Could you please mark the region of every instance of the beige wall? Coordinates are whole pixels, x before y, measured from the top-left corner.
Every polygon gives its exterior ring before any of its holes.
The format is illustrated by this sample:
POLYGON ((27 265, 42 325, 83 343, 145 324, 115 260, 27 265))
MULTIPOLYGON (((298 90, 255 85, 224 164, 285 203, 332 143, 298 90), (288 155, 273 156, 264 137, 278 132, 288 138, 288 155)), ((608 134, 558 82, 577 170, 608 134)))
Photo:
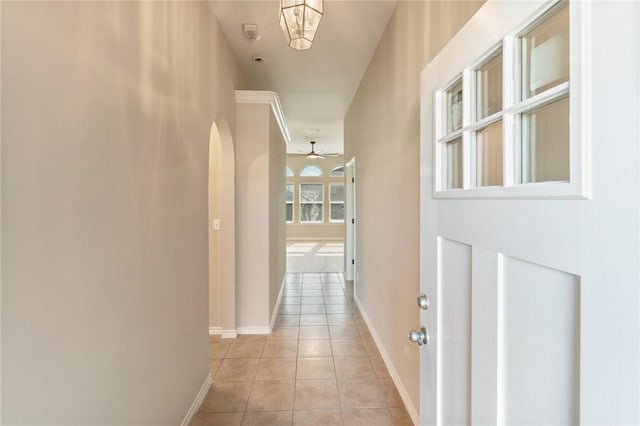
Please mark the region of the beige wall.
POLYGON ((471 16, 483 3, 479 1, 461 2, 403 2, 398 3, 345 118, 345 159, 356 158, 357 251, 356 266, 359 277, 357 296, 361 301, 415 409, 419 408, 419 348, 407 340, 407 331, 419 325, 419 313, 415 301, 419 293, 419 79, 421 70, 446 42, 471 16))
POLYGON ((344 177, 330 177, 330 171, 336 166, 340 164, 344 164, 344 156, 332 157, 327 157, 323 160, 318 159, 314 160, 309 160, 302 156, 289 156, 287 159, 287 165, 293 170, 294 177, 286 177, 286 183, 295 183, 294 201, 293 205, 294 209, 294 223, 287 223, 286 230, 288 239, 331 239, 342 240, 344 236, 345 227, 344 223, 331 223, 329 220, 330 209, 329 200, 329 187, 330 183, 344 183, 344 177), (300 223, 299 204, 299 184, 302 183, 324 183, 324 209, 323 213, 324 223, 318 224, 306 224, 300 223), (301 170, 308 165, 314 165, 319 167, 323 170, 324 176, 320 178, 304 177, 298 177, 301 170))
POLYGON ((237 285, 238 329, 241 333, 263 332, 269 327, 277 296, 283 281, 285 270, 284 217, 284 187, 285 143, 274 119, 270 105, 263 103, 237 103, 236 169, 237 195, 236 223, 237 235, 237 285))
POLYGON ((232 130, 235 126, 234 89, 244 85, 237 62, 206 2, 3 2, 2 7, 2 373, 2 420, 4 424, 180 424, 208 374, 207 307, 208 260, 207 213, 208 148, 211 125, 217 117, 226 117, 232 130))
POLYGON ((273 114, 271 114, 269 131, 270 135, 269 150, 269 190, 270 194, 268 211, 270 224, 269 229, 270 281, 269 285, 270 291, 269 319, 273 317, 274 311, 286 270, 286 230, 285 225, 286 219, 284 185, 285 184, 286 146, 279 127, 273 114))
POLYGON ((269 217, 268 213, 269 203, 269 124, 270 116, 268 104, 237 104, 236 170, 237 196, 236 224, 237 228, 237 239, 236 243, 238 327, 264 327, 268 325, 269 306, 265 301, 269 300, 268 292, 269 278, 269 217))

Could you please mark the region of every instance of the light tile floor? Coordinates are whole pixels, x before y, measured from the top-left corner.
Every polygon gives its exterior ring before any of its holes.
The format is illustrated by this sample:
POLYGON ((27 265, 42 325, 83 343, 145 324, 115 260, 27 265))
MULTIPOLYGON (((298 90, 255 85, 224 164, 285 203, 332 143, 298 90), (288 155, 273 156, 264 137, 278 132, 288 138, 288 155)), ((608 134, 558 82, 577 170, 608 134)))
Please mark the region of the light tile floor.
POLYGON ((286 270, 291 273, 312 272, 338 272, 344 270, 344 241, 287 241, 287 261, 286 270))
POLYGON ((368 425, 412 425, 410 418, 382 360, 368 329, 353 300, 353 284, 344 282, 340 273, 316 273, 288 273, 274 331, 269 335, 243 335, 235 339, 222 339, 216 336, 210 337, 210 368, 214 383, 191 424, 195 426, 206 425, 368 425))

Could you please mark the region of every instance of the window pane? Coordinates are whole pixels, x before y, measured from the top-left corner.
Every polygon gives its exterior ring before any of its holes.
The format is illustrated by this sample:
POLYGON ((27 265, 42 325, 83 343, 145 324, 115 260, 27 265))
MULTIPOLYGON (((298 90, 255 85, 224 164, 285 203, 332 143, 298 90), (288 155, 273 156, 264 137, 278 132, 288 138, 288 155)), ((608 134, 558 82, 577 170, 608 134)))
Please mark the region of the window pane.
POLYGON ((293 220, 293 204, 291 203, 287 203, 286 206, 286 221, 288 222, 292 222, 293 220))
POLYGON ((569 5, 562 8, 522 37, 522 71, 523 75, 522 94, 524 100, 569 80, 569 5))
POLYGON ((569 181, 569 98, 565 98, 522 115, 522 183, 552 181, 569 181))
POLYGON ((476 71, 477 102, 476 109, 476 119, 479 120, 502 110, 502 51, 500 53, 476 71))
POLYGON ((446 125, 447 133, 448 134, 452 133, 462 128, 462 81, 460 81, 446 92, 446 101, 447 109, 446 113, 447 121, 446 125))
POLYGON ((503 184, 503 158, 502 154, 503 150, 502 137, 502 121, 499 121, 481 130, 476 133, 476 186, 494 186, 503 184))
POLYGON ((343 177, 344 175, 344 165, 337 165, 331 170, 330 175, 332 177, 343 177))
POLYGON ((316 166, 311 165, 303 168, 300 174, 300 176, 305 177, 318 177, 323 176, 323 172, 320 168, 316 166))
POLYGON ((288 202, 292 202, 294 199, 294 184, 286 184, 286 201, 288 202))
POLYGON ((344 219, 344 204, 340 203, 341 204, 331 204, 331 209, 330 220, 335 221, 343 221, 344 219))
POLYGON ((330 187, 330 202, 344 202, 344 184, 331 184, 330 187))
POLYGON ((443 151, 443 188, 446 189, 462 188, 463 184, 462 143, 462 139, 459 138, 445 144, 443 151))
POLYGON ((287 177, 290 176, 294 176, 292 169, 288 166, 286 166, 285 171, 285 173, 287 177))
POLYGON ((301 204, 300 213, 300 222, 321 222, 323 219, 323 204, 301 204))
POLYGON ((300 198, 301 202, 323 202, 323 184, 300 184, 300 198))

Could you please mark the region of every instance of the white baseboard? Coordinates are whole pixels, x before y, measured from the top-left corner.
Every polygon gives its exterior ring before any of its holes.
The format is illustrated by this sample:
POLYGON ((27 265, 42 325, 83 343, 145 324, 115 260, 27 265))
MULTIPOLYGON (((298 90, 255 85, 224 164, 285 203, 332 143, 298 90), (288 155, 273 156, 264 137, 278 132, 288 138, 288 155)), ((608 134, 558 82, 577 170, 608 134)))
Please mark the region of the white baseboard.
POLYGON ((256 326, 238 327, 237 332, 238 335, 247 335, 257 334, 255 335, 269 334, 272 332, 277 316, 282 297, 282 296, 286 281, 286 273, 283 277, 278 297, 275 304, 273 313, 270 322, 269 326, 256 326))
POLYGON ((414 424, 419 426, 420 422, 419 412, 413 404, 394 367, 380 339, 359 298, 354 293, 354 299, 363 318, 368 327, 370 332, 383 360, 396 387, 414 424))
POLYGON ((288 240, 286 241, 328 241, 343 242, 345 238, 337 237, 290 237, 286 239, 288 240))
POLYGON ((270 323, 271 332, 273 330, 279 309, 280 304, 283 293, 283 291, 285 287, 286 278, 287 274, 285 273, 282 280, 281 285, 276 303, 275 304, 273 312, 270 323))
POLYGON ((200 390, 196 396, 192 404, 182 422, 180 426, 189 426, 190 423, 193 417, 197 412, 212 384, 212 377, 209 372, 200 390))
POLYGON ((237 338, 238 332, 237 334, 237 330, 233 329, 229 330, 222 330, 220 334, 221 338, 225 339, 226 338, 237 338))
POLYGON ((272 330, 269 326, 265 326, 267 327, 238 327, 237 332, 239 335, 248 334, 270 334, 272 330))
POLYGON ((238 333, 235 329, 226 330, 221 327, 209 327, 209 335, 218 335, 222 337, 220 338, 236 338, 238 333))

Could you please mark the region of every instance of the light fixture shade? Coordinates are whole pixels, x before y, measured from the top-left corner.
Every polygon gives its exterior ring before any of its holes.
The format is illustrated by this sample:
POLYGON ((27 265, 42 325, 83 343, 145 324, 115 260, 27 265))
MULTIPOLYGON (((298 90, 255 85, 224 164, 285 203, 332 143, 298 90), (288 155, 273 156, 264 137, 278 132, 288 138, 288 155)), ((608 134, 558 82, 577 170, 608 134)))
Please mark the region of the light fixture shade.
POLYGON ((306 50, 310 48, 316 34, 321 19, 323 14, 323 0, 281 0, 280 24, 288 43, 289 47, 298 50, 306 50))

